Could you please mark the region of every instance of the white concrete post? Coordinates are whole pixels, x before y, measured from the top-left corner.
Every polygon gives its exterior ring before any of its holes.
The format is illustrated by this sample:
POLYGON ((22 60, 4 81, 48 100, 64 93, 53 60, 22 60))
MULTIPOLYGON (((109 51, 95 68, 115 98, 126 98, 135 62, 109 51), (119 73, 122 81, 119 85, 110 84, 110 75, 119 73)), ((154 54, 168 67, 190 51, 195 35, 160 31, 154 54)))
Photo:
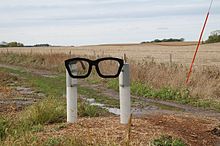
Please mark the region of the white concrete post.
POLYGON ((128 124, 131 112, 131 107, 130 90, 130 81, 129 68, 129 64, 125 63, 119 76, 119 86, 120 102, 120 123, 123 124, 128 124))
MULTIPOLYGON (((67 122, 69 123, 73 123, 77 121, 77 80, 76 78, 74 79, 70 77, 68 72, 67 71, 66 69, 66 89, 67 95, 66 93, 67 99, 67 122)), ((73 74, 77 74, 77 67, 75 64, 72 69, 73 74)))

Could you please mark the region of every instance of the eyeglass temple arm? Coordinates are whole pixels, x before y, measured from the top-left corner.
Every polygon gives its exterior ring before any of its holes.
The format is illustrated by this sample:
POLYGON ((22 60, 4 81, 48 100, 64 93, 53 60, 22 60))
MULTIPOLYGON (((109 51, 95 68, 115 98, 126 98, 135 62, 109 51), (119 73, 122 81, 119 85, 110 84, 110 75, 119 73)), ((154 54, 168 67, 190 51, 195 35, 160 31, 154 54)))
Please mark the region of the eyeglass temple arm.
MULTIPOLYGON (((84 71, 86 68, 84 64, 80 59, 79 61, 84 71)), ((78 62, 73 62, 73 64, 76 64, 78 62)))
POLYGON ((80 60, 81 67, 82 65, 83 70, 87 69, 86 68, 83 62, 81 61, 80 60))

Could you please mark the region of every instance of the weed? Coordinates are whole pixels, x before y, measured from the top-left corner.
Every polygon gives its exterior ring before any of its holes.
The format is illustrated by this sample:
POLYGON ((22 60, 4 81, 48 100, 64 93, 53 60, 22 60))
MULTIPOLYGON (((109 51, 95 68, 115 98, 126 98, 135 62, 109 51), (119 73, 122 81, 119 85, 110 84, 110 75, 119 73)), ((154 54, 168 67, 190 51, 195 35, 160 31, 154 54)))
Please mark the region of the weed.
POLYGON ((57 125, 54 129, 56 131, 58 131, 67 127, 67 123, 61 123, 57 125))
MULTIPOLYGON (((220 101, 211 99, 203 99, 192 97, 191 97, 189 89, 184 88, 180 89, 175 89, 171 87, 165 87, 158 89, 156 89, 145 84, 138 82, 132 82, 131 87, 131 93, 134 95, 140 96, 148 98, 152 98, 159 99, 167 101, 172 101, 183 104, 189 104, 198 107, 213 109, 217 111, 220 111, 220 101)), ((106 86, 112 89, 117 90, 118 90, 118 81, 116 80, 109 80, 106 84, 106 86)))
POLYGON ((65 117, 66 113, 66 109, 65 102, 62 102, 62 100, 58 98, 51 97, 45 99, 40 102, 33 105, 29 107, 23 112, 21 113, 22 117, 20 118, 20 122, 25 125, 28 125, 33 126, 31 125, 45 124, 59 122, 63 121, 63 120, 65 117))
POLYGON ((45 140, 41 145, 44 146, 58 146, 62 145, 69 146, 83 146, 88 145, 84 143, 86 142, 81 141, 83 140, 77 139, 75 138, 70 136, 64 137, 60 136, 62 137, 51 137, 45 140))
POLYGON ((89 105, 83 101, 82 102, 81 101, 79 105, 78 103, 78 113, 80 117, 96 117, 110 115, 110 114, 107 110, 103 109, 100 107, 92 105, 89 105))
POLYGON ((48 138, 47 141, 45 141, 43 145, 48 146, 56 146, 60 145, 61 141, 61 138, 55 138, 51 137, 53 138, 48 138))
POLYGON ((34 132, 40 132, 44 130, 44 126, 40 124, 32 126, 31 131, 34 132))
POLYGON ((166 136, 161 136, 160 138, 156 139, 151 142, 151 146, 186 146, 186 144, 180 139, 176 139, 171 136, 170 136, 164 135, 166 136))
POLYGON ((9 126, 9 121, 5 118, 1 116, 0 117, 0 141, 4 139, 6 136, 6 132, 9 126))

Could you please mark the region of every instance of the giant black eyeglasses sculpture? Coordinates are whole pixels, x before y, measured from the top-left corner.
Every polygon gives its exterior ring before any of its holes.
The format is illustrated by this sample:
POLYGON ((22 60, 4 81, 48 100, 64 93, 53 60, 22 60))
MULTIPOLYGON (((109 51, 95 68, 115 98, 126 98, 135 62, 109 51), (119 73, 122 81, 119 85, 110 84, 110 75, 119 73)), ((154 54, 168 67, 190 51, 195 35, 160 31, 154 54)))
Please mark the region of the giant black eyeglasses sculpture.
POLYGON ((65 61, 65 66, 69 74, 72 78, 86 78, 90 75, 92 71, 92 67, 95 66, 96 71, 100 77, 105 78, 114 78, 118 77, 123 67, 124 62, 122 59, 110 57, 102 58, 96 60, 92 60, 78 57, 76 58, 69 59, 65 61), (74 71, 75 69, 77 72, 76 74, 74 71))

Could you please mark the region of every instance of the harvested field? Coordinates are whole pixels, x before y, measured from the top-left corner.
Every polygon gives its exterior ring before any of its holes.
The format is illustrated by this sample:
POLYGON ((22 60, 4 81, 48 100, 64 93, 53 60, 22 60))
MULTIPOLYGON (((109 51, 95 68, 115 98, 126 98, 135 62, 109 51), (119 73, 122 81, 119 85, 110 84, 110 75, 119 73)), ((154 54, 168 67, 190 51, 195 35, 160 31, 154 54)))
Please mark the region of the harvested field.
MULTIPOLYGON (((103 56, 107 56, 122 57, 125 53, 128 58, 133 60, 140 61, 153 61, 163 63, 168 63, 172 62, 173 63, 186 65, 190 64, 196 47, 196 42, 179 42, 181 43, 175 42, 177 43, 152 43, 136 44, 132 44, 98 45, 90 46, 68 47, 32 47, 10 48, 0 48, 0 51, 5 52, 10 51, 8 52, 27 53, 44 53, 48 54, 55 53, 63 53, 68 54, 70 53, 76 55, 103 56)), ((220 43, 216 43, 214 44, 202 44, 199 51, 195 64, 196 65, 203 65, 208 66, 212 65, 216 66, 220 66, 220 43)))

